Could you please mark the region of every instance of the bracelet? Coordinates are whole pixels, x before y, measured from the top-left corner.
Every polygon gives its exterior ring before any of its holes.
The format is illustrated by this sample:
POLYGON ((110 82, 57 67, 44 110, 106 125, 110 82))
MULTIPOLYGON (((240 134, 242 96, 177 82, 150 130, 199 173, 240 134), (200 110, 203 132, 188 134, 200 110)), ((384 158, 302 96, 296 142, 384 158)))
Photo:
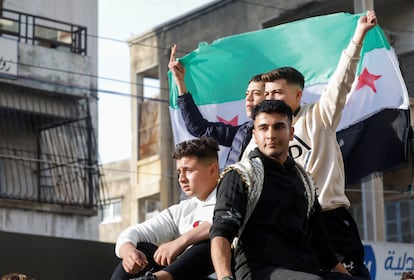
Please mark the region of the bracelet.
POLYGON ((226 276, 222 278, 220 279, 222 280, 234 280, 234 277, 232 276, 226 276))

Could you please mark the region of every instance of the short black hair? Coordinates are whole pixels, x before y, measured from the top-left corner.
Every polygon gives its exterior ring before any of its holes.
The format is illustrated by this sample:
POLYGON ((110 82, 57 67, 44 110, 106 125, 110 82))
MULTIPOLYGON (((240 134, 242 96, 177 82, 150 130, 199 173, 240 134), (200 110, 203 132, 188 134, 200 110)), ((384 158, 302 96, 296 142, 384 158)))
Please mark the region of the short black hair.
POLYGON ((249 85, 251 82, 258 82, 262 81, 262 74, 256 74, 258 75, 254 75, 248 82, 249 85))
POLYGON ((304 88, 305 80, 303 75, 296 69, 292 67, 280 67, 263 74, 262 73, 261 79, 265 82, 273 82, 277 80, 284 79, 289 84, 295 84, 299 85, 302 89, 304 88))
POLYGON ((293 114, 291 109, 284 101, 280 100, 264 100, 252 108, 252 119, 255 120, 256 116, 260 113, 269 113, 267 114, 277 113, 288 117, 289 121, 292 122, 292 116, 293 114))
POLYGON ((218 160, 218 156, 219 146, 218 142, 213 138, 209 137, 202 137, 200 138, 184 141, 176 145, 175 150, 172 155, 172 158, 178 160, 184 157, 189 156, 196 156, 199 160, 205 159, 218 160))

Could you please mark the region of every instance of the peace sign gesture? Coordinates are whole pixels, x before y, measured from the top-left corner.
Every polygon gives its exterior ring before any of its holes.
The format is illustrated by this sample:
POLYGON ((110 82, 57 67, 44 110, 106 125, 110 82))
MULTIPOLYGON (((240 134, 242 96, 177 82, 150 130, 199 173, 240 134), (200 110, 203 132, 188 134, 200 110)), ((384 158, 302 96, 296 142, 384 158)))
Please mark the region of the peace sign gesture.
POLYGON ((171 49, 171 53, 169 62, 168 67, 170 70, 173 76, 175 82, 177 86, 179 94, 180 95, 184 94, 187 90, 184 80, 185 71, 185 67, 182 65, 180 61, 176 60, 176 52, 177 46, 178 45, 174 44, 171 49))

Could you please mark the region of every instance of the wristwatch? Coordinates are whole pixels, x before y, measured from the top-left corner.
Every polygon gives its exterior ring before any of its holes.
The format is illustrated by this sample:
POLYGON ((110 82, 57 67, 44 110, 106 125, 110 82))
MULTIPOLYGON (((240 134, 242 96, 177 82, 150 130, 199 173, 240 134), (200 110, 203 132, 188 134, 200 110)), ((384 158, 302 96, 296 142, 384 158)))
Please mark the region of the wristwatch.
POLYGON ((222 280, 234 280, 234 277, 232 276, 226 276, 222 278, 220 279, 222 280))

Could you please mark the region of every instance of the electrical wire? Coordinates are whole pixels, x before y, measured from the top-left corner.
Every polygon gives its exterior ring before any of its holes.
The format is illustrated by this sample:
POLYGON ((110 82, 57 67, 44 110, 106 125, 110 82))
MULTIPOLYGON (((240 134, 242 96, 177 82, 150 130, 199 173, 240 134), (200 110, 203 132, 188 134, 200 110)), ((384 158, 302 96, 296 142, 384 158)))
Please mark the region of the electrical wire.
MULTIPOLYGON (((101 88, 92 88, 74 84, 68 83, 55 82, 47 79, 42 79, 19 75, 18 78, 21 79, 28 80, 55 85, 72 89, 85 90, 83 91, 103 93, 132 98, 148 100, 158 102, 169 103, 169 100, 165 100, 157 98, 153 98, 135 95, 128 93, 110 90, 106 90, 101 88)), ((19 65, 39 69, 76 75, 83 77, 95 78, 101 80, 106 80, 121 83, 157 89, 165 91, 169 89, 139 83, 135 83, 123 80, 84 73, 43 66, 20 63, 16 63, 19 65)), ((170 47, 157 46, 136 42, 131 42, 124 40, 96 35, 91 34, 87 34, 87 37, 94 38, 100 40, 106 40, 129 45, 139 45, 145 47, 161 50, 169 50, 170 47)), ((280 10, 290 10, 285 8, 275 6, 251 1, 240 0, 241 3, 280 10)), ((388 30, 406 34, 413 35, 414 31, 404 29, 390 28, 388 30)), ((348 191, 352 191, 352 189, 347 189, 348 191)), ((183 53, 186 51, 179 50, 183 53)))
MULTIPOLYGON (((15 64, 33 68, 38 69, 47 70, 55 72, 59 72, 64 73, 86 77, 95 78, 101 80, 106 80, 126 84, 138 86, 142 86, 146 88, 151 88, 158 89, 162 91, 167 91, 170 89, 153 86, 140 83, 134 83, 129 81, 117 79, 109 77, 105 77, 86 73, 72 71, 49 67, 37 65, 21 63, 10 62, 15 64)), ((124 44, 129 45, 139 45, 150 48, 162 50, 169 50, 171 47, 167 47, 151 45, 138 42, 130 42, 130 41, 113 38, 91 34, 87 34, 86 36, 92 38, 100 40, 106 40, 124 44)), ((272 5, 264 4, 252 1, 243 0, 239 0, 239 2, 251 5, 258 6, 280 10, 289 10, 289 9, 272 5)), ((114 94, 126 96, 135 97, 129 94, 125 93, 120 93, 115 91, 100 89, 91 89, 91 90, 109 94, 114 94)), ((408 32, 408 34, 414 36, 414 31, 405 29, 393 28, 386 28, 391 32, 401 33, 402 31, 406 36, 408 32)), ((176 50, 184 54, 190 51, 176 50)), ((153 101, 157 101, 156 97, 153 101)), ((161 102, 165 102, 164 100, 160 100, 161 102)), ((29 22, 28 25, 32 25, 29 22)), ((79 87, 75 85, 74 87, 79 87)))
POLYGON ((254 2, 252 1, 240 0, 238 1, 244 3, 258 7, 260 6, 261 7, 269 8, 277 10, 287 11, 292 10, 287 8, 281 7, 277 7, 272 5, 260 3, 254 2))
POLYGON ((169 100, 151 97, 141 96, 128 93, 118 92, 119 91, 104 90, 99 88, 95 88, 78 85, 73 84, 71 83, 67 83, 57 82, 46 79, 35 78, 27 76, 19 75, 18 78, 23 80, 27 80, 49 84, 51 85, 58 86, 66 88, 82 90, 93 93, 96 92, 115 94, 120 96, 129 97, 135 98, 141 100, 145 100, 157 102, 165 103, 169 104, 169 100))
MULTIPOLYGON (((76 75, 83 77, 95 78, 99 80, 107 80, 131 85, 142 86, 146 88, 150 88, 162 90, 164 91, 168 91, 170 89, 160 87, 158 86, 147 85, 140 83, 135 83, 123 80, 116 79, 107 77, 104 77, 96 75, 84 73, 72 71, 49 67, 30 64, 24 63, 18 63, 10 61, 7 62, 7 63, 39 69, 46 70, 54 72, 58 72, 67 74, 76 75)), ((25 76, 17 76, 17 78, 23 77, 25 76)), ((42 82, 47 82, 43 78, 42 82)), ((74 85, 72 86, 74 87, 78 87, 80 86, 74 85)), ((109 93, 114 93, 110 91, 109 91, 109 93)), ((69 86, 68 83, 67 86, 69 86)))
POLYGON ((159 173, 145 172, 139 172, 131 170, 118 169, 114 168, 104 167, 104 164, 96 165, 89 165, 85 164, 73 163, 60 162, 50 159, 46 160, 33 158, 29 157, 9 155, 10 154, 4 154, 0 153, 0 158, 12 160, 17 160, 21 161, 39 163, 53 165, 61 167, 79 168, 95 170, 99 169, 99 170, 116 172, 120 172, 133 174, 137 174, 157 176, 163 176, 171 178, 176 178, 175 174, 173 175, 164 175, 159 173))

